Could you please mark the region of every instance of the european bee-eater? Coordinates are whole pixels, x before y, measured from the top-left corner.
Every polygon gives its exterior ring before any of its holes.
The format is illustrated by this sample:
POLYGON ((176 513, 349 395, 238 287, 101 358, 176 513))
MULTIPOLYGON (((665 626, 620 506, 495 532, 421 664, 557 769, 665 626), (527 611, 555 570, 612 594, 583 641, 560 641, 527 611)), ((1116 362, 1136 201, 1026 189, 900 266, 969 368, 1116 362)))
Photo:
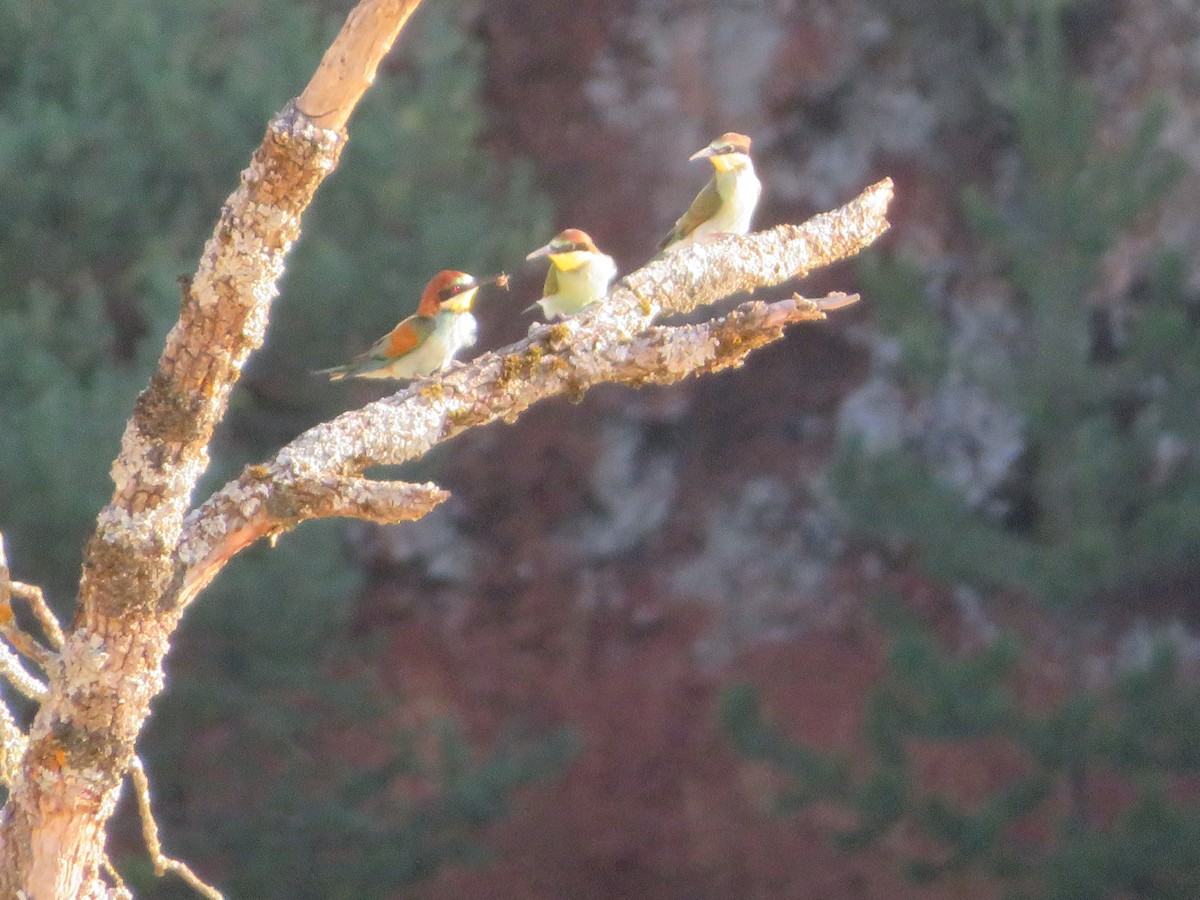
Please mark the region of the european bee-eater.
POLYGON ((480 281, 465 272, 443 270, 433 277, 425 287, 415 314, 403 320, 390 332, 378 340, 365 352, 344 365, 318 371, 336 381, 347 377, 411 379, 432 374, 448 366, 457 353, 473 345, 476 341, 477 321, 469 310, 479 288, 492 282, 505 287, 508 277, 502 274, 480 281))
POLYGON ((581 230, 568 227, 546 245, 530 253, 525 259, 529 260, 548 255, 551 264, 543 287, 543 297, 528 308, 526 312, 539 305, 546 318, 574 315, 590 304, 604 297, 617 273, 616 264, 611 257, 600 252, 589 235, 581 230))
POLYGON ((751 138, 731 131, 722 135, 705 148, 692 155, 688 161, 707 158, 715 169, 712 177, 662 243, 661 248, 672 251, 683 247, 706 242, 723 234, 744 234, 748 232, 751 218, 761 193, 761 184, 755 173, 750 154, 751 138))

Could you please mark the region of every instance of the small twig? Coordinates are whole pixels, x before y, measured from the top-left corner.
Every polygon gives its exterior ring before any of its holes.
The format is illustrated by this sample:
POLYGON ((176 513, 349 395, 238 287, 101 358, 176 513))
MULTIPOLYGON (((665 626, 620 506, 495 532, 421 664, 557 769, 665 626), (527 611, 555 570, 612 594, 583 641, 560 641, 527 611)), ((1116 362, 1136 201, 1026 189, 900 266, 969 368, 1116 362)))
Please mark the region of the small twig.
POLYGON ((161 877, 169 871, 179 877, 199 894, 211 900, 224 900, 222 893, 202 880, 183 862, 167 857, 162 851, 158 830, 153 814, 150 796, 149 781, 140 758, 135 754, 128 769, 136 795, 139 813, 142 823, 143 838, 152 861, 157 876, 161 877))
POLYGON ((47 603, 42 590, 37 586, 15 581, 10 581, 11 595, 23 599, 28 605, 44 631, 48 643, 53 650, 60 650, 64 642, 64 635, 59 622, 47 603))
POLYGON ((12 581, 7 561, 3 537, 0 533, 0 632, 16 650, 35 662, 47 672, 55 654, 45 648, 17 625, 10 601, 14 595, 26 601, 46 632, 47 638, 55 649, 61 648, 63 639, 61 628, 46 603, 41 590, 35 586, 12 581))
POLYGON ((21 629, 16 622, 10 602, 0 603, 0 633, 11 645, 18 652, 35 663, 45 671, 50 672, 54 664, 55 655, 21 629))
POLYGON ((824 320, 828 309, 839 309, 857 301, 860 296, 837 293, 818 300, 795 296, 775 302, 745 301, 723 316, 698 324, 651 326, 633 342, 624 358, 595 373, 597 380, 639 384, 668 384, 687 378, 740 366, 751 351, 782 338, 784 326, 799 322, 824 320))
POLYGON ((133 895, 127 886, 124 880, 109 858, 105 855, 102 864, 105 872, 113 884, 106 896, 106 900, 133 900, 133 895))
POLYGON ((47 696, 47 686, 35 676, 27 671, 17 655, 6 646, 0 642, 0 675, 4 676, 12 686, 29 699, 39 703, 47 696))

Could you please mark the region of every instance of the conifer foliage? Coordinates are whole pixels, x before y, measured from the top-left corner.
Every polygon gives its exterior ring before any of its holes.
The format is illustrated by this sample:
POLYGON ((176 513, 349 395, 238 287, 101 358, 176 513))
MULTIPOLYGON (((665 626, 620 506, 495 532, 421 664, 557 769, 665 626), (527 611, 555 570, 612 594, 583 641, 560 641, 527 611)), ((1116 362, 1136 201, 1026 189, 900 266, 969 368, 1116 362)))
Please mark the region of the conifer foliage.
MULTIPOLYGON (((882 329, 899 349, 894 374, 903 395, 929 398, 950 383, 965 385, 1018 424, 1020 451, 992 484, 962 476, 919 434, 880 443, 849 436, 833 464, 830 483, 855 538, 890 560, 907 560, 930 577, 987 595, 1017 593, 1053 617, 1077 648, 1103 600, 1135 606, 1159 574, 1193 564, 1200 549, 1200 352, 1196 298, 1187 295, 1178 251, 1158 250, 1127 295, 1098 302, 1103 260, 1138 217, 1154 210, 1178 171, 1156 148, 1165 110, 1152 105, 1123 146, 1105 146, 1096 94, 1072 73, 1065 44, 1080 3, 970 3, 1003 62, 987 92, 1006 121, 1019 175, 1003 203, 969 190, 966 215, 1011 291, 1020 338, 984 354, 961 352, 932 309, 920 268, 901 256, 871 259, 862 272, 882 329)), ((1006 634, 973 654, 949 650, 892 599, 880 605, 888 640, 886 675, 871 696, 861 730, 870 765, 865 773, 846 759, 789 741, 767 718, 749 686, 726 695, 724 725, 741 754, 774 764, 793 784, 778 800, 781 813, 829 802, 851 809, 857 822, 837 835, 844 846, 864 849, 906 827, 936 848, 911 860, 909 875, 920 880, 968 870, 1000 879, 1019 897, 1191 897, 1200 894, 1200 818, 1177 794, 1200 764, 1200 692, 1184 675, 1178 650, 1165 639, 1123 666, 1103 689, 1074 674, 1072 689, 1048 710, 1026 710, 1015 685, 1029 654, 1023 640, 1006 634), (931 792, 915 775, 914 752, 929 744, 1015 748, 1025 771, 976 805, 964 806, 931 792), (1133 792, 1115 814, 1097 796, 1116 782, 1133 792)))

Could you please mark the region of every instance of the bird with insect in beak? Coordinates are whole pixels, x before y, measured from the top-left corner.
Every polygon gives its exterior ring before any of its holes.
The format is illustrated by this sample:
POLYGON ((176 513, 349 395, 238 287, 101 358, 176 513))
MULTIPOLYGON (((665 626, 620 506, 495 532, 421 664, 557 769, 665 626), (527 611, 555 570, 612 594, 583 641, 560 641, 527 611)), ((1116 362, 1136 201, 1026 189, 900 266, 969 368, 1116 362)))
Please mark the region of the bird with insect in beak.
POLYGON ((428 282, 420 299, 416 313, 400 322, 394 329, 375 342, 369 349, 346 364, 316 372, 337 381, 347 377, 368 378, 411 379, 432 374, 447 367, 457 354, 476 343, 477 323, 470 310, 476 294, 481 287, 492 283, 505 288, 508 280, 504 273, 482 280, 460 271, 442 270, 428 282))
POLYGON ((551 262, 543 288, 543 297, 524 311, 528 312, 538 305, 546 318, 571 316, 579 312, 585 307, 607 295, 610 285, 618 272, 613 258, 599 251, 587 232, 568 227, 547 244, 529 254, 527 260, 547 256, 551 262))
POLYGON ((761 184, 755 173, 750 154, 751 138, 730 131, 722 135, 705 148, 692 155, 689 160, 708 159, 714 168, 712 177, 661 244, 661 250, 673 251, 680 248, 709 241, 724 234, 746 234, 761 192, 761 184))

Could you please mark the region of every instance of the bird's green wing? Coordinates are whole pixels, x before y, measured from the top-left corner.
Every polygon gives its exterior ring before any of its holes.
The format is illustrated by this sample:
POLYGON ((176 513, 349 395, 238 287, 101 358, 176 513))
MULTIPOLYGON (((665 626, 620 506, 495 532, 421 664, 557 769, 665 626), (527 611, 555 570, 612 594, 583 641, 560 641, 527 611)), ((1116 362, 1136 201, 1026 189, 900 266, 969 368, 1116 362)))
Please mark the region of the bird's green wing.
POLYGON ((660 245, 660 250, 688 236, 701 224, 714 216, 721 205, 721 198, 716 186, 715 176, 703 188, 686 211, 677 221, 674 227, 660 245))
POLYGON ((558 293, 559 288, 557 274, 557 267, 551 262, 544 284, 542 297, 547 297, 558 293))
POLYGON ((346 364, 328 369, 318 370, 315 374, 327 375, 333 380, 357 376, 386 367, 399 357, 415 349, 434 329, 436 324, 434 318, 414 315, 402 321, 390 332, 379 339, 366 351, 356 356, 346 364))
POLYGON ((436 324, 433 317, 414 315, 401 322, 390 332, 375 342, 362 358, 376 360, 393 360, 410 352, 424 341, 434 329, 436 324))

